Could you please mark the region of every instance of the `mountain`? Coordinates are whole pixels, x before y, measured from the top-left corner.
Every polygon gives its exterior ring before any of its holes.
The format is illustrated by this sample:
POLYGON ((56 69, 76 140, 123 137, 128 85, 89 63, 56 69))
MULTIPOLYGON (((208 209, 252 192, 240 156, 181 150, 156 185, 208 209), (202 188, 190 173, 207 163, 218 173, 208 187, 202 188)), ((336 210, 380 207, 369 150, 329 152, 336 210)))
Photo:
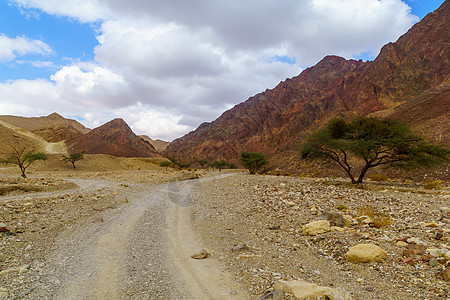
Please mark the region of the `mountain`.
POLYGON ((429 14, 395 42, 384 46, 375 60, 371 62, 348 60, 335 56, 327 56, 314 66, 303 71, 300 75, 280 83, 273 89, 261 93, 225 112, 213 122, 201 124, 197 129, 178 139, 174 140, 165 152, 167 156, 174 157, 186 162, 191 162, 201 159, 213 160, 217 159, 236 160, 241 151, 262 151, 272 161, 290 163, 296 159, 288 159, 295 156, 299 145, 307 134, 318 128, 333 117, 340 116, 348 118, 384 111, 386 115, 391 115, 408 121, 413 128, 421 129, 429 137, 450 147, 448 125, 450 120, 449 105, 450 35, 450 1, 446 0, 435 12, 429 14), (412 108, 416 109, 416 115, 412 119, 412 108), (431 111, 420 113, 420 107, 431 111), (442 124, 437 127, 429 127, 433 124, 442 124))
POLYGON ((22 128, 32 132, 44 138, 48 142, 57 142, 79 136, 90 131, 81 124, 75 120, 67 119, 56 113, 49 114, 51 115, 40 117, 31 117, 31 118, 15 116, 5 115, 0 116, 0 120, 4 121, 14 126, 22 128))
POLYGON ((124 120, 118 118, 92 130, 84 135, 69 139, 66 142, 69 153, 83 152, 90 154, 104 154, 121 157, 159 157, 160 155, 150 143, 137 136, 131 129, 124 120))
POLYGON ((146 135, 139 135, 139 137, 140 137, 151 144, 158 152, 162 152, 167 149, 167 148, 170 144, 170 142, 165 141, 158 139, 154 140, 149 137, 146 135))

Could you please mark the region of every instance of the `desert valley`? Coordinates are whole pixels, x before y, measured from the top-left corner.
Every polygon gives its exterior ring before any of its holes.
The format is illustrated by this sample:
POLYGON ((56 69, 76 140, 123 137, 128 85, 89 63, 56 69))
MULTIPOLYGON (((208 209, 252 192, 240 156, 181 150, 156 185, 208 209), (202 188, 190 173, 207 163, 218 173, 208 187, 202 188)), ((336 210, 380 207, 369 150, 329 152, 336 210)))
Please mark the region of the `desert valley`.
MULTIPOLYGON (((352 184, 341 167, 330 161, 302 159, 301 148, 309 136, 336 118, 348 120, 362 116, 399 119, 426 140, 450 150, 450 1, 445 1, 437 10, 429 14, 396 41, 383 46, 375 60, 364 62, 329 55, 300 74, 256 95, 228 110, 211 123, 203 123, 195 130, 170 142, 137 135, 123 119, 118 118, 92 129, 56 113, 38 117, 0 115, 0 157, 2 161, 15 150, 45 154, 46 158, 32 161, 21 174, 18 164, 5 164, 0 166, 0 299, 450 299, 450 165, 448 161, 425 169, 407 170, 377 166, 370 169, 362 184, 352 184), (268 162, 250 175, 239 157, 243 151, 263 153, 268 162), (71 163, 70 154, 82 155, 71 163), (222 168, 213 162, 227 162, 222 168)), ((356 162, 355 169, 362 168, 362 162, 356 162)))

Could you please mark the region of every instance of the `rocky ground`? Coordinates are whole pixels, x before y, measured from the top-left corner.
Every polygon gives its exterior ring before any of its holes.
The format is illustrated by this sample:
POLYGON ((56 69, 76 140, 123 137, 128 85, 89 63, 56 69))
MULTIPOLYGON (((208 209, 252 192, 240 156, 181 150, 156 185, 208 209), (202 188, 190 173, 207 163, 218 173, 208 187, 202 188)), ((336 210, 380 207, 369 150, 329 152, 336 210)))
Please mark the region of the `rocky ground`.
POLYGON ((450 237, 450 194, 448 188, 443 187, 439 190, 427 190, 421 185, 393 183, 372 183, 358 189, 342 181, 336 180, 266 176, 239 175, 206 183, 198 191, 193 217, 205 240, 209 242, 211 254, 220 258, 235 275, 236 280, 247 284, 255 300, 273 291, 275 282, 303 279, 308 282, 342 290, 354 299, 450 299, 449 265, 450 237), (346 253, 350 247, 361 243, 377 245, 387 252, 387 258, 377 263, 352 263, 347 260, 346 253), (328 218, 338 229, 315 235, 304 234, 303 226, 311 222, 328 218))
POLYGON ((199 177, 199 173, 180 171, 175 172, 153 171, 88 172, 82 173, 76 172, 60 173, 60 174, 41 172, 26 180, 6 171, 0 173, 0 191, 4 191, 0 197, 0 299, 26 299, 28 294, 39 279, 45 261, 49 259, 57 250, 57 240, 86 223, 96 223, 103 222, 102 216, 112 212, 130 200, 124 196, 132 183, 154 185, 199 177), (77 183, 85 188, 78 189, 77 183))
MULTIPOLYGON (((369 184, 356 188, 339 179, 319 179, 278 176, 256 176, 243 173, 198 184, 194 197, 195 202, 191 208, 193 224, 202 237, 210 257, 220 260, 236 280, 246 285, 254 300, 274 291, 274 284, 281 280, 301 279, 338 290, 354 299, 450 299, 450 282, 444 270, 450 270, 448 258, 450 247, 450 192, 446 185, 441 183, 441 189, 429 190, 418 184, 390 182, 369 184), (389 254, 381 263, 350 263, 345 254, 353 246, 361 243, 378 245, 389 254), (306 235, 302 226, 315 221, 328 219, 334 226, 316 235, 306 235)), ((17 185, 22 187, 6 191, 0 198, 0 298, 21 299, 39 276, 41 265, 56 249, 55 241, 81 224, 102 222, 102 214, 120 207, 129 200, 123 196, 133 183, 151 185, 209 175, 201 172, 187 171, 160 171, 68 172, 38 172, 28 182, 4 172, 0 174, 0 188, 17 185), (80 184, 88 178, 91 186, 77 191, 69 179, 80 184)), ((285 299, 296 299, 288 294, 285 299)))

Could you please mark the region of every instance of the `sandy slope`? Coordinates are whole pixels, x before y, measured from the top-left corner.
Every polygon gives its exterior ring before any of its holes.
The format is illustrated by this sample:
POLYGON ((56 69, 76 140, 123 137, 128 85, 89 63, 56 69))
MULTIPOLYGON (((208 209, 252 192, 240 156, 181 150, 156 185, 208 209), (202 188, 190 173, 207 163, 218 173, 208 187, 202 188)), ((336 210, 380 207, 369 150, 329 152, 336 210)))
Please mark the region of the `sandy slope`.
POLYGON ((2 136, 1 140, 7 141, 6 144, 9 142, 14 145, 20 141, 24 141, 28 143, 32 144, 49 154, 67 154, 67 148, 63 142, 53 143, 49 143, 40 136, 20 127, 15 126, 8 123, 4 121, 0 120, 0 125, 4 127, 10 131, 3 129, 4 134, 2 136))

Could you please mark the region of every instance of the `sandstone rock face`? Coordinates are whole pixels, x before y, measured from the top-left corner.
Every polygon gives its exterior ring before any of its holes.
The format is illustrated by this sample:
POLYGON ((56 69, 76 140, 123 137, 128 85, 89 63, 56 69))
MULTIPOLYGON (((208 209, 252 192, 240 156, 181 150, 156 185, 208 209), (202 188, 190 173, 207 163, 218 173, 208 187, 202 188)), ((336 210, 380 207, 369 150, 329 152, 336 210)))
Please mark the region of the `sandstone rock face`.
POLYGON ((325 299, 336 300, 350 300, 351 298, 347 293, 338 289, 328 288, 330 287, 319 286, 313 283, 309 283, 303 280, 298 280, 294 281, 279 281, 274 285, 274 289, 281 289, 286 292, 294 295, 298 299, 315 299, 321 297, 325 299))
POLYGON ((319 220, 307 224, 303 226, 303 233, 306 235, 316 235, 328 232, 331 230, 330 222, 326 220, 319 220))
POLYGON ((83 151, 88 154, 104 154, 121 157, 157 157, 161 156, 150 143, 137 136, 122 119, 115 119, 99 127, 92 130, 87 134, 67 140, 66 143, 70 153, 82 152, 83 151))
POLYGON ((346 255, 348 261, 356 263, 365 263, 380 262, 384 260, 387 256, 387 252, 375 245, 371 244, 359 244, 350 248, 346 255))
POLYGON ((348 60, 335 56, 328 56, 314 66, 305 70, 298 76, 280 83, 273 89, 258 94, 224 113, 212 123, 204 123, 194 131, 172 142, 166 151, 167 155, 174 157, 186 162, 204 159, 212 161, 218 159, 237 160, 241 151, 256 151, 265 153, 269 161, 280 167, 293 163, 288 159, 296 154, 298 145, 311 130, 315 130, 331 118, 336 116, 351 117, 379 112, 401 118, 414 128, 422 131, 435 141, 450 146, 449 112, 450 68, 450 47, 448 47, 450 2, 446 0, 438 10, 428 15, 395 42, 385 45, 376 59, 371 62, 348 60))

